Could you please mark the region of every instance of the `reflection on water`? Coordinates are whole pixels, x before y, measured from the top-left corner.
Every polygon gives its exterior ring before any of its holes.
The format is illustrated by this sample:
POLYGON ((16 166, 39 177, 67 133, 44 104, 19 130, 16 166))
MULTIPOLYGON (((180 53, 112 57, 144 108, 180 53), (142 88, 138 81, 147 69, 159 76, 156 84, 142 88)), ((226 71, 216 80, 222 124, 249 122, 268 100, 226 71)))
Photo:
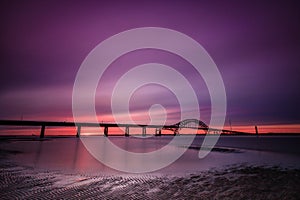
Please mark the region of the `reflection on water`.
MULTIPOLYGON (((300 149, 299 145, 300 137, 294 136, 288 136, 282 137, 276 136, 272 137, 238 136, 222 136, 217 144, 217 148, 212 151, 208 156, 203 159, 198 159, 198 150, 201 145, 203 140, 203 136, 197 136, 190 148, 175 162, 167 167, 156 172, 156 173, 171 174, 193 173, 193 172, 215 168, 220 168, 226 165, 239 164, 245 163, 257 165, 280 165, 286 167, 291 167, 300 168, 300 149), (237 151, 226 151, 229 149, 234 149, 237 151)), ((43 169, 62 170, 73 172, 108 174, 113 174, 122 173, 108 167, 95 159, 86 149, 79 138, 51 138, 41 141, 12 141, 5 143, 1 142, 1 148, 11 150, 20 151, 24 152, 10 157, 16 162, 22 165, 43 169)), ((145 152, 151 152, 160 149, 170 142, 173 136, 168 136, 154 137, 145 139, 130 137, 129 138, 121 137, 110 137, 109 139, 117 146, 125 150, 138 153, 145 152)), ((106 152, 106 149, 99 145, 99 150, 105 153, 107 159, 114 159, 113 152, 106 152)), ((172 151, 181 148, 185 147, 174 146, 172 151)))

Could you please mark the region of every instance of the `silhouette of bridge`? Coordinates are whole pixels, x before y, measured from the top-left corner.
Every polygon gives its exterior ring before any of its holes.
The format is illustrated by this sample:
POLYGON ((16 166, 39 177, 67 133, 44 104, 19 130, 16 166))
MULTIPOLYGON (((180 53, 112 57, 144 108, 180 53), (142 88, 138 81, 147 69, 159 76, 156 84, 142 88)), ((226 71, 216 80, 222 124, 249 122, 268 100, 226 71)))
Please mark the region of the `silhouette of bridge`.
POLYGON ((125 128, 125 136, 130 136, 130 128, 142 128, 142 135, 146 137, 146 128, 155 128, 155 136, 162 136, 162 130, 167 130, 172 131, 174 135, 178 135, 180 130, 185 128, 186 129, 192 129, 203 130, 207 134, 247 134, 247 133, 236 131, 212 128, 207 126, 204 122, 197 119, 186 119, 184 120, 172 125, 154 125, 134 124, 118 123, 120 124, 114 123, 97 123, 81 122, 77 123, 73 122, 65 122, 43 121, 34 121, 12 120, 0 120, 0 125, 11 126, 40 126, 41 128, 40 134, 40 138, 44 138, 45 134, 45 128, 50 126, 51 127, 77 127, 76 137, 80 137, 81 129, 83 127, 104 127, 104 136, 108 137, 109 133, 109 128, 119 127, 125 128))
POLYGON ((182 128, 198 129, 198 130, 200 129, 206 131, 208 131, 209 128, 204 122, 197 119, 186 119, 184 120, 179 122, 175 124, 170 127, 166 126, 161 129, 173 131, 175 136, 176 135, 179 134, 179 130, 184 129, 182 128))

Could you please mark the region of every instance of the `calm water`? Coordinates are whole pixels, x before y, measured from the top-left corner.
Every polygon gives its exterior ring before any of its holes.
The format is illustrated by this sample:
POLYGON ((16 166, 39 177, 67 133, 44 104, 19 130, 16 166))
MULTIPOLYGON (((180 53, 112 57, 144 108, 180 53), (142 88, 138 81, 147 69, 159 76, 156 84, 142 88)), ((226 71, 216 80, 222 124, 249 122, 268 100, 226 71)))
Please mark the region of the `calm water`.
MULTIPOLYGON (((211 152, 204 159, 199 159, 198 154, 199 152, 198 147, 200 147, 203 141, 204 136, 197 136, 189 149, 176 161, 170 165, 153 173, 166 174, 178 174, 193 173, 214 168, 218 169, 230 165, 250 164, 251 165, 276 165, 284 167, 300 168, 300 136, 224 136, 219 139, 215 149, 211 152)), ((123 173, 108 167, 95 159, 87 150, 80 139, 76 138, 48 138, 43 141, 24 141, 16 140, 8 142, 4 141, 0 143, 2 149, 21 151, 22 153, 11 156, 10 159, 20 165, 33 167, 38 169, 53 170, 63 170, 69 172, 76 172, 92 174, 118 174, 123 173)), ((138 153, 154 151, 163 147, 170 142, 173 136, 165 136, 146 138, 141 138, 116 136, 114 137, 109 137, 110 141, 121 148, 128 151, 138 153)), ((106 152, 103 146, 99 145, 99 151, 105 152, 107 159, 114 159, 113 152, 106 152)), ((170 152, 183 147, 175 146, 169 147, 170 152)), ((102 137, 89 137, 94 140, 101 140, 102 137)), ((135 163, 138 165, 144 163, 135 163)))

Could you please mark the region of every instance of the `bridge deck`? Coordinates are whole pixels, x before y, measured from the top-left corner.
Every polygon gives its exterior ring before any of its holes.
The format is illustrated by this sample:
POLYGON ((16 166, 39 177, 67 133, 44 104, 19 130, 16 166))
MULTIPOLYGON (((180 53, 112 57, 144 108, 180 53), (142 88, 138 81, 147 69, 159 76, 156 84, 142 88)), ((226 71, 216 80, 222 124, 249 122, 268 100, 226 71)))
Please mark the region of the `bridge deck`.
MULTIPOLYGON (((34 121, 14 120, 0 120, 0 125, 19 126, 41 126, 41 132, 40 137, 44 137, 45 127, 48 126, 52 126, 73 127, 77 127, 77 135, 75 136, 79 137, 80 135, 81 127, 104 127, 104 135, 108 137, 108 128, 111 127, 125 127, 126 129, 125 136, 129 136, 129 128, 135 128, 140 127, 143 129, 143 133, 145 136, 146 132, 146 128, 152 128, 169 130, 176 130, 184 128, 195 129, 213 132, 225 133, 230 134, 245 134, 247 133, 236 131, 231 131, 227 130, 210 128, 206 127, 183 127, 179 126, 179 123, 172 125, 156 125, 134 124, 128 124, 106 123, 102 123, 80 122, 65 122, 43 121, 34 121)), ((162 135, 160 131, 158 135, 162 135)), ((175 131, 174 132, 175 135, 175 131)))

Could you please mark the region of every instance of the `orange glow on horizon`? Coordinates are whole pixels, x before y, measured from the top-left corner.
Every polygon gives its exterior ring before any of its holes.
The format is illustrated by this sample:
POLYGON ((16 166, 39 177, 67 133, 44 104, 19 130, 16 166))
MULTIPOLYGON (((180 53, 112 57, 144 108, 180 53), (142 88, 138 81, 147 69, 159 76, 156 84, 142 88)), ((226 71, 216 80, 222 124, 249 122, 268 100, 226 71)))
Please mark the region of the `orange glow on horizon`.
MULTIPOLYGON (((258 131, 258 133, 300 133, 300 124, 278 124, 274 125, 257 125, 258 131)), ((238 126, 233 126, 232 129, 234 131, 238 131, 250 133, 255 133, 255 125, 242 125, 238 126)), ((223 128, 227 130, 231 130, 231 128, 227 126, 223 128)))

